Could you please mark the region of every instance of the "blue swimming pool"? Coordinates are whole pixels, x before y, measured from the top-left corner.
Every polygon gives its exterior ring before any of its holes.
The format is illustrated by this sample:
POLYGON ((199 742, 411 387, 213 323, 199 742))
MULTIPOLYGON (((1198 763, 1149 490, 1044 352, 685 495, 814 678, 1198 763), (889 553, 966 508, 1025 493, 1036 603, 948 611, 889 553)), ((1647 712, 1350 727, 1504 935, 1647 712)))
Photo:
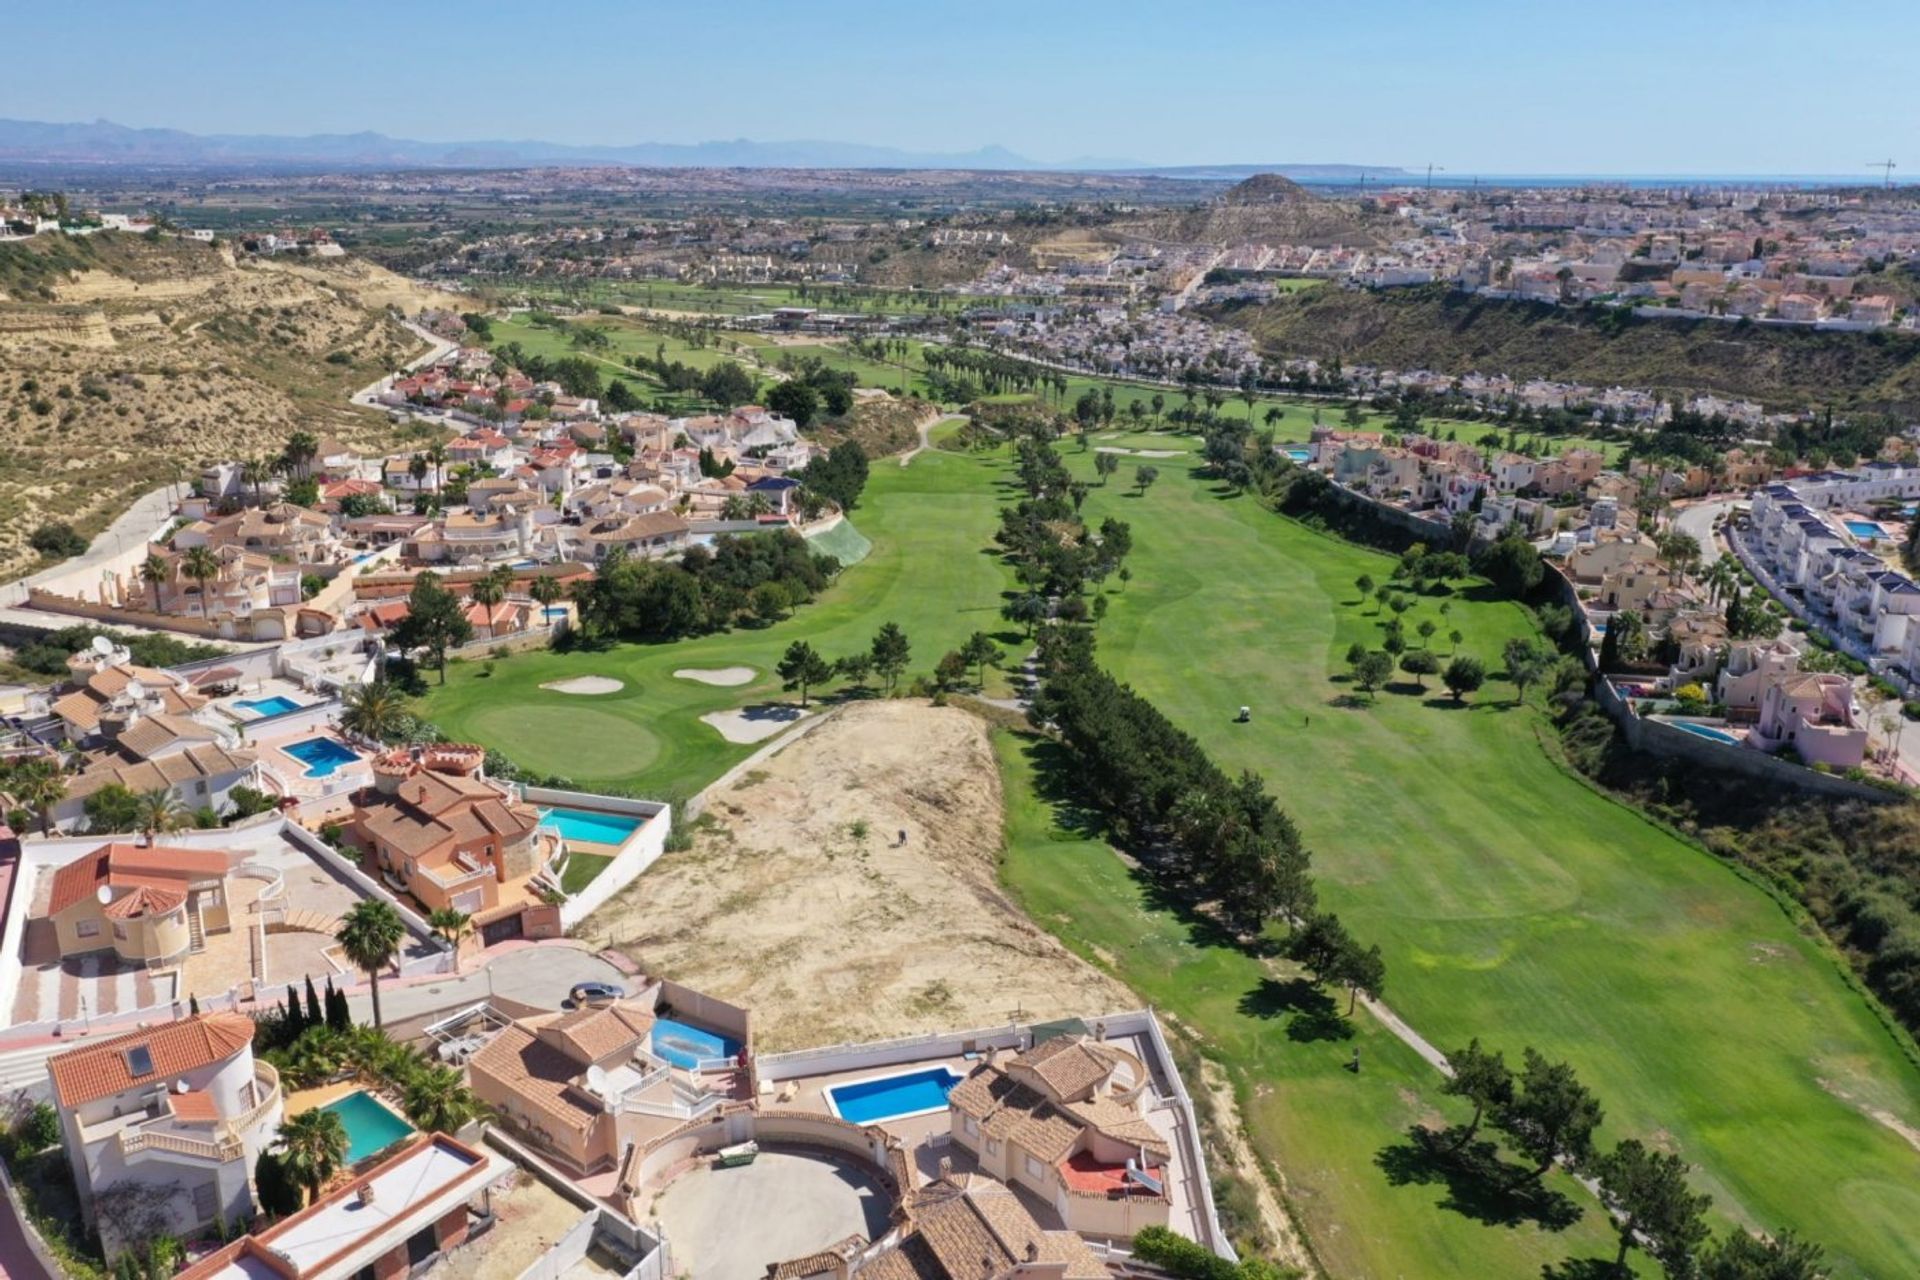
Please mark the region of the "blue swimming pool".
POLYGON ((323 1111, 339 1115, 347 1133, 348 1141, 347 1161, 350 1165, 386 1149, 415 1131, 399 1116, 361 1089, 319 1108, 323 1111))
POLYGON ((650 1044, 653 1054, 671 1064, 687 1070, 695 1070, 701 1062, 734 1057, 741 1051, 740 1043, 718 1033, 670 1018, 659 1018, 652 1029, 650 1044))
POLYGON ((943 1110, 947 1104, 947 1095, 963 1078, 945 1066, 831 1086, 826 1090, 829 1106, 839 1118, 857 1124, 875 1123, 943 1110))
POLYGON ((316 737, 291 744, 283 748, 286 753, 307 766, 305 773, 308 777, 329 777, 341 767, 354 763, 360 758, 354 751, 332 738, 316 737))
POLYGON ((543 615, 549 623, 557 619, 568 617, 570 610, 565 606, 545 606, 543 610, 543 615))
POLYGON ((236 701, 235 706, 263 717, 281 715, 301 708, 302 704, 286 696, 277 695, 272 697, 242 700, 236 701))
POLYGON ((1311 461, 1312 455, 1311 449, 1305 448, 1287 448, 1284 452, 1287 457, 1297 463, 1305 463, 1311 461))
POLYGON ((1884 540, 1887 536, 1883 527, 1875 522, 1860 520, 1848 520, 1844 522, 1849 532, 1859 539, 1864 540, 1884 540))
POLYGON ((1694 723, 1681 721, 1671 721, 1672 726, 1683 731, 1708 740, 1725 744, 1738 745, 1740 741, 1731 735, 1716 729, 1694 723))
POLYGON ((615 846, 622 844, 642 824, 639 818, 606 813, 554 807, 542 810, 541 823, 556 827, 567 840, 615 846))

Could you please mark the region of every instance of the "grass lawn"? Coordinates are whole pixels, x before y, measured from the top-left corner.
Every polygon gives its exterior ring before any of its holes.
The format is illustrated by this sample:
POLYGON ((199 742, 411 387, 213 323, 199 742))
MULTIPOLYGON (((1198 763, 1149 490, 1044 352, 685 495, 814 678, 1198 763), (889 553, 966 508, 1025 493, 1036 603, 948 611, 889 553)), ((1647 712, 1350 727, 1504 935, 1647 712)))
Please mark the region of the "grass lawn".
POLYGON ((613 860, 612 856, 587 853, 576 850, 569 853, 562 877, 562 888, 570 895, 578 893, 600 875, 613 860))
POLYGON ((485 742, 530 769, 559 774, 582 784, 642 788, 656 795, 688 794, 702 787, 754 748, 727 743, 700 715, 784 696, 772 669, 790 642, 805 638, 830 659, 865 647, 883 622, 898 621, 913 644, 913 671, 923 672, 975 630, 1004 631, 998 612, 1006 571, 986 549, 995 523, 996 486, 1005 468, 1004 457, 927 452, 904 469, 890 459, 878 461, 853 523, 872 545, 865 558, 816 601, 779 624, 661 645, 622 645, 601 652, 533 653, 498 662, 491 676, 477 663, 453 664, 445 688, 434 686, 421 710, 455 738, 485 742), (619 693, 586 697, 542 689, 545 683, 585 674, 612 676, 626 683, 619 693), (750 686, 716 687, 672 675, 680 668, 719 668, 751 666, 758 675, 750 686))
MULTIPOLYGON (((1094 487, 1083 515, 1117 514, 1133 523, 1132 580, 1114 600, 1100 634, 1102 660, 1204 744, 1225 768, 1261 770, 1313 849, 1324 903, 1387 954, 1390 1004, 1443 1048, 1480 1035, 1515 1056, 1527 1043, 1575 1062, 1608 1108, 1607 1136, 1655 1138, 1703 1167, 1696 1179, 1726 1212, 1756 1226, 1794 1225, 1823 1242, 1846 1276, 1920 1275, 1920 1151, 1866 1113, 1873 1108, 1920 1127, 1920 1075, 1842 977, 1835 960, 1757 887, 1564 773, 1540 741, 1552 733, 1537 710, 1510 706, 1511 688, 1497 681, 1465 709, 1405 684, 1361 710, 1338 705, 1348 689, 1333 679, 1351 642, 1377 643, 1382 619, 1356 601, 1355 577, 1387 578, 1389 559, 1274 516, 1247 498, 1221 498, 1176 460, 1161 460, 1162 480, 1143 498, 1128 497, 1131 457, 1107 487, 1094 487), (1253 705, 1252 724, 1231 723, 1240 704, 1253 705)), ((1495 668, 1502 641, 1529 628, 1519 607, 1463 593, 1445 618, 1425 599, 1404 619, 1409 633, 1428 617, 1495 668)), ((1289 1169, 1304 1160, 1364 1173, 1314 1144, 1299 1102, 1276 1089, 1249 1109, 1252 1124, 1289 1169)), ((1398 1274, 1409 1260, 1391 1250, 1354 1257, 1342 1274, 1398 1274)), ((1069 466, 1090 473, 1087 456, 1067 450, 1069 466)), ((1363 1247, 1342 1231, 1338 1248, 1363 1247)))

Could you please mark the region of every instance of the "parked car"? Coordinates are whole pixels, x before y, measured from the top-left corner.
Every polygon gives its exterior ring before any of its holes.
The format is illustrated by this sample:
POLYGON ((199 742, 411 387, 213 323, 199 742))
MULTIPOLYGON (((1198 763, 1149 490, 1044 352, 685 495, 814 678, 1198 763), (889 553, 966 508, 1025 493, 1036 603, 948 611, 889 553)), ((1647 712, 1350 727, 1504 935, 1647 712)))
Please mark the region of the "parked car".
POLYGON ((568 1002, 571 1007, 591 1007, 603 1005, 624 998, 625 992, 620 986, 609 983, 589 981, 576 984, 570 990, 568 1002))

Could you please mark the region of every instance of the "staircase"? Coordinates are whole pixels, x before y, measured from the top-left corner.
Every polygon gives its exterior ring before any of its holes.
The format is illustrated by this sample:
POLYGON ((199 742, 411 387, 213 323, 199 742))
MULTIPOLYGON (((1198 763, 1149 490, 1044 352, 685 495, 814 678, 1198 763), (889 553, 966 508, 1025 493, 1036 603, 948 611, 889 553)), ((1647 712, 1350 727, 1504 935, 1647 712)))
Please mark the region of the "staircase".
POLYGON ((201 913, 197 910, 188 912, 187 922, 189 929, 190 953, 199 953, 205 951, 205 932, 203 919, 201 913))

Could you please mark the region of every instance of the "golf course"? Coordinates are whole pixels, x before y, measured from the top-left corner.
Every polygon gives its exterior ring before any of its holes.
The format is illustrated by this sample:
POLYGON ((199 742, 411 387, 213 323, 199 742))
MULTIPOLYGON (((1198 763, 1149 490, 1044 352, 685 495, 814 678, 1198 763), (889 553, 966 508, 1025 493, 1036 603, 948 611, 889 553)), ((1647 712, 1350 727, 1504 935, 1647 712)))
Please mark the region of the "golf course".
MULTIPOLYGON (((1633 1136, 1692 1161, 1720 1226, 1793 1227, 1823 1243, 1840 1277, 1920 1275, 1920 1072, 1809 924, 1714 858, 1600 794, 1559 764, 1538 689, 1523 706, 1498 678, 1461 704, 1404 676, 1368 700, 1343 680, 1348 645, 1377 646, 1386 615, 1354 587, 1361 574, 1385 582, 1394 562, 1217 491, 1188 458, 1127 455, 1109 484, 1094 481, 1093 453, 1064 442, 1067 465, 1094 484, 1081 516, 1132 524, 1131 580, 1110 582, 1100 660, 1202 743, 1224 769, 1260 771, 1312 849, 1322 905, 1386 954, 1385 1003, 1442 1050, 1476 1037, 1515 1060, 1526 1045, 1572 1062, 1606 1107, 1603 1145, 1633 1136), (1130 482, 1142 463, 1161 474, 1143 495, 1130 482)), ((1612 1257, 1612 1234, 1595 1202, 1564 1177, 1549 1182, 1584 1212, 1552 1227, 1435 1176, 1406 1155, 1409 1124, 1466 1118, 1430 1065, 1362 1012, 1344 1029, 1312 1006, 1290 973, 1228 944, 1158 896, 1062 804, 1044 744, 1011 732, 1000 737, 1008 809, 1006 885, 1036 920, 1177 1020, 1228 1072, 1258 1153, 1279 1173, 1311 1247, 1332 1276, 1535 1276, 1568 1258, 1612 1257)), ((782 697, 771 668, 790 641, 805 638, 829 659, 862 647, 882 623, 896 621, 910 636, 916 673, 977 629, 1021 649, 997 612, 1009 577, 988 546, 1009 473, 1006 455, 933 451, 902 468, 880 459, 853 520, 873 548, 818 600, 773 626, 678 642, 455 666, 421 709, 452 737, 487 742, 526 767, 593 785, 685 796, 754 749, 725 739, 700 716, 782 697), (720 688, 673 676, 675 669, 753 667, 753 683, 720 688), (541 688, 583 674, 621 680, 619 692, 585 697, 541 688)), ((1503 642, 1532 628, 1521 608, 1468 584, 1449 597, 1422 596, 1402 621, 1436 623, 1429 645, 1479 656, 1495 671, 1503 642)), ((1113 441, 1117 447, 1191 450, 1191 440, 1152 435, 1113 441)))

